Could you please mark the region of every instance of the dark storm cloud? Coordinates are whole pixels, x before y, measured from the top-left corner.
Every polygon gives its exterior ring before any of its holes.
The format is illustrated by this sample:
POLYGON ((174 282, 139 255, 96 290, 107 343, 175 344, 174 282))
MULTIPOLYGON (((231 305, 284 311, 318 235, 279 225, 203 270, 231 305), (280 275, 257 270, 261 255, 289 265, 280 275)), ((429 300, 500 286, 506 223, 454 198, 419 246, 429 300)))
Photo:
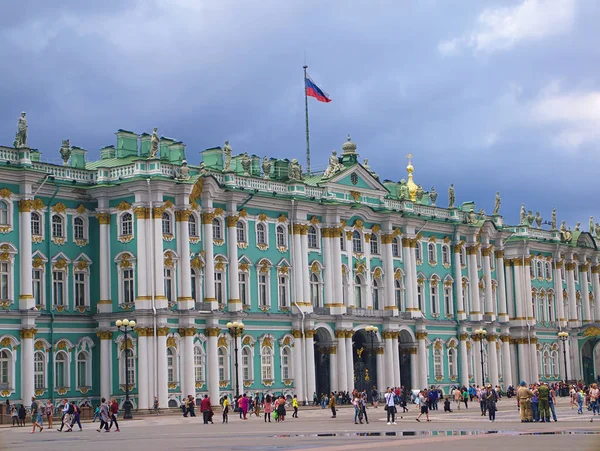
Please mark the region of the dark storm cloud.
POLYGON ((44 159, 57 162, 61 139, 67 138, 96 157, 101 146, 114 143, 114 133, 119 127, 141 133, 157 125, 161 134, 185 141, 190 162, 198 163, 200 150, 230 140, 235 151, 271 156, 304 158, 302 67, 306 53, 310 75, 334 98, 331 104, 310 103, 313 167, 323 168, 331 150, 340 147, 349 132, 362 155, 384 180, 405 178, 405 154, 414 154, 415 180, 442 193, 454 181, 459 201, 471 200, 490 211, 496 189, 503 193, 503 212, 509 221, 517 220, 520 202, 547 217, 553 206, 572 224, 600 214, 596 203, 600 106, 598 31, 599 8, 592 2, 569 0, 534 0, 469 2, 403 1, 260 1, 142 0, 138 1, 2 2, 0 21, 0 55, 4 61, 0 87, 0 143, 11 144, 20 110, 28 113, 31 144, 42 151, 44 159))

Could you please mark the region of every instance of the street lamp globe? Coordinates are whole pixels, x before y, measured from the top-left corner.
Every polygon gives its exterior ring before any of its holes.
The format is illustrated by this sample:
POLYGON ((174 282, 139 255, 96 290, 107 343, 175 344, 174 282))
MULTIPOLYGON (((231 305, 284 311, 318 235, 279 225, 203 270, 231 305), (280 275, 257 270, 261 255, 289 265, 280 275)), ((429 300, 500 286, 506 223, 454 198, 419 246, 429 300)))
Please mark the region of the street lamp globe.
POLYGON ((232 322, 228 322, 226 325, 227 328, 230 329, 233 327, 233 323, 232 322))
POLYGON ((127 319, 123 319, 122 322, 123 326, 127 327, 129 324, 129 320, 127 319))
POLYGON ((237 325, 237 326, 239 330, 243 330, 245 326, 244 325, 242 322, 238 322, 237 325))
POLYGON ((122 326, 122 322, 121 320, 117 320, 115 323, 115 324, 117 327, 121 327, 122 326))
POLYGON ((129 322, 129 326, 132 328, 135 328, 136 324, 137 323, 133 320, 129 322))
POLYGON ((236 321, 235 320, 232 324, 232 327, 236 329, 239 327, 239 323, 236 321))

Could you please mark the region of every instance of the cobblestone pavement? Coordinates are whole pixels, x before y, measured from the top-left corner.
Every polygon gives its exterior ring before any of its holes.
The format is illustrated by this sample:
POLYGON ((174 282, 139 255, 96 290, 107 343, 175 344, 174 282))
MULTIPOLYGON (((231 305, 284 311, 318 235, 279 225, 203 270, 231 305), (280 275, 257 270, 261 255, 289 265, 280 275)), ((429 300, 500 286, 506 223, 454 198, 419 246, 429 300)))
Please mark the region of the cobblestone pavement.
POLYGON ((84 423, 82 432, 75 430, 69 433, 45 430, 41 433, 29 434, 30 428, 5 428, 0 431, 0 450, 36 449, 70 451, 83 449, 90 451, 111 449, 156 450, 174 451, 199 449, 248 451, 257 450, 362 450, 372 447, 382 449, 401 447, 423 449, 443 448, 444 451, 480 451, 482 446, 487 450, 523 449, 548 451, 569 449, 587 451, 600 451, 600 415, 591 423, 592 415, 587 410, 580 416, 563 399, 557 408, 558 423, 520 423, 514 400, 505 399, 500 402, 496 423, 491 423, 481 415, 477 405, 447 413, 435 410, 431 415, 431 422, 416 422, 417 410, 414 406, 393 425, 387 425, 386 414, 382 408, 368 410, 370 424, 355 425, 351 408, 340 408, 336 419, 331 419, 329 409, 300 409, 300 418, 294 419, 289 414, 284 423, 265 423, 262 418, 252 417, 244 422, 236 415, 230 415, 229 424, 221 424, 221 416, 215 415, 215 425, 202 425, 202 417, 186 418, 177 415, 137 416, 133 421, 121 421, 121 432, 97 433, 98 423, 84 423))

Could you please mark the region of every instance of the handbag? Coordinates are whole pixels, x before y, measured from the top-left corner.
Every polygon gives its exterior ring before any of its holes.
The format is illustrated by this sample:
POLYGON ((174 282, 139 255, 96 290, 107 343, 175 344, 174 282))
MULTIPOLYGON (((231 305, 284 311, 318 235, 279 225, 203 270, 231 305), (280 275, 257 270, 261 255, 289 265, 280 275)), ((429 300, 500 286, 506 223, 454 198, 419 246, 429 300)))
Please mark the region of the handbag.
POLYGON ((384 408, 385 411, 388 411, 389 407, 387 404, 386 404, 384 408))

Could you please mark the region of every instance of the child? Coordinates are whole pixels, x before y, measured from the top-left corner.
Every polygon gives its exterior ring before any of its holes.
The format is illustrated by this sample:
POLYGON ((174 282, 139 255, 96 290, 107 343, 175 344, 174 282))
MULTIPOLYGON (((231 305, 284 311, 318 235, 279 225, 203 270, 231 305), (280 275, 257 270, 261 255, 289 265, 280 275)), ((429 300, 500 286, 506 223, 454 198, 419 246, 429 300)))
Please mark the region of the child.
POLYGON ((91 422, 95 422, 97 420, 95 419, 100 419, 100 407, 98 404, 95 409, 93 417, 93 421, 91 422))

